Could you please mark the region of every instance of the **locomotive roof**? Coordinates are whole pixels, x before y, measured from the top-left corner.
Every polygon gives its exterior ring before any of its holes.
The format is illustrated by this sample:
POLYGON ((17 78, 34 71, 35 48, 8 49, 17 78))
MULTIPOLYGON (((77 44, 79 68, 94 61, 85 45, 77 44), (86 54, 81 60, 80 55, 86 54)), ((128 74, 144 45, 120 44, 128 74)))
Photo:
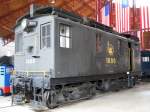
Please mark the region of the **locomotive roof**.
POLYGON ((140 39, 136 36, 129 34, 121 33, 120 35, 130 39, 134 40, 138 42, 139 40, 140 39))
POLYGON ((57 15, 58 17, 67 18, 75 22, 79 22, 80 23, 88 26, 91 27, 103 30, 104 31, 118 35, 122 36, 126 38, 128 38, 132 40, 139 41, 137 37, 136 39, 135 36, 132 36, 128 34, 121 34, 113 30, 113 28, 97 22, 93 20, 86 17, 82 17, 78 15, 71 12, 65 11, 65 10, 53 7, 51 7, 47 6, 49 7, 39 8, 34 11, 34 16, 32 17, 31 18, 29 13, 28 13, 23 16, 19 19, 18 20, 16 24, 16 26, 20 24, 23 19, 26 18, 32 19, 40 16, 49 15, 47 14, 53 15, 57 15))
POLYGON ((99 23, 93 20, 86 17, 82 17, 78 15, 71 12, 70 12, 60 9, 53 7, 43 7, 45 8, 40 8, 35 10, 34 13, 34 17, 30 17, 30 14, 28 13, 23 16, 24 17, 19 18, 16 24, 17 24, 17 25, 21 23, 22 19, 27 18, 35 18, 39 16, 48 15, 46 14, 56 15, 63 18, 69 18, 71 20, 75 22, 78 22, 85 25, 96 28, 109 32, 114 33, 118 33, 114 31, 113 28, 99 23))

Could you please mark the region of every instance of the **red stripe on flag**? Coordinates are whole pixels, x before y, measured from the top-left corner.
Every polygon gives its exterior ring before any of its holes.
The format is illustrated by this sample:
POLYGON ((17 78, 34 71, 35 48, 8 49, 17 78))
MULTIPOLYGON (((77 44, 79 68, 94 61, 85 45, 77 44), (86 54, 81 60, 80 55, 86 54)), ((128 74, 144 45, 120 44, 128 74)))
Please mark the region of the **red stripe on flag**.
POLYGON ((117 13, 116 12, 117 19, 116 23, 117 31, 119 31, 119 19, 118 12, 119 14, 118 7, 118 3, 116 3, 116 7, 117 13))
POLYGON ((140 21, 140 28, 141 34, 140 32, 141 36, 141 49, 145 48, 144 47, 143 38, 143 29, 145 25, 144 24, 144 20, 145 22, 144 17, 144 7, 140 7, 140 11, 141 9, 140 14, 141 12, 140 21))
POLYGON ((143 22, 145 22, 141 24, 144 24, 144 32, 146 27, 145 14, 145 7, 143 7, 143 22))
POLYGON ((120 7, 120 2, 119 4, 119 14, 120 26, 120 32, 122 31, 121 28, 122 30, 121 26, 121 22, 122 20, 121 15, 122 17, 120 7))
POLYGON ((122 14, 121 21, 121 32, 123 32, 123 10, 121 5, 120 4, 121 14, 122 12, 121 16, 122 14))
POLYGON ((124 32, 128 31, 127 30, 127 22, 126 24, 127 20, 127 12, 126 11, 128 10, 124 9, 124 32))
POLYGON ((128 14, 126 14, 127 16, 126 15, 127 21, 126 25, 127 25, 126 31, 128 32, 129 30, 128 29, 129 25, 128 27, 129 23, 128 24, 129 20, 128 22, 128 15, 129 17, 128 12, 129 8, 126 13, 128 14))
POLYGON ((149 9, 147 5, 147 22, 148 32, 149 30, 149 9))
POLYGON ((122 32, 126 31, 125 30, 125 23, 124 19, 125 15, 125 9, 123 7, 122 12, 122 16, 123 14, 122 21, 122 32))
POLYGON ((130 7, 127 8, 127 12, 128 16, 127 14, 128 20, 128 24, 127 31, 130 31, 130 7))

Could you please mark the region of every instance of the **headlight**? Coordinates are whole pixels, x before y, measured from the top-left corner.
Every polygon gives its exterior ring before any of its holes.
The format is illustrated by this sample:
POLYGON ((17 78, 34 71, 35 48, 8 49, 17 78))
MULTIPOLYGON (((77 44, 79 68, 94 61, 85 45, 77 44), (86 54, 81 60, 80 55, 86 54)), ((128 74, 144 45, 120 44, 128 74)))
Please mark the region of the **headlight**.
POLYGON ((22 26, 23 30, 27 27, 28 21, 27 19, 23 19, 21 23, 21 28, 22 26))

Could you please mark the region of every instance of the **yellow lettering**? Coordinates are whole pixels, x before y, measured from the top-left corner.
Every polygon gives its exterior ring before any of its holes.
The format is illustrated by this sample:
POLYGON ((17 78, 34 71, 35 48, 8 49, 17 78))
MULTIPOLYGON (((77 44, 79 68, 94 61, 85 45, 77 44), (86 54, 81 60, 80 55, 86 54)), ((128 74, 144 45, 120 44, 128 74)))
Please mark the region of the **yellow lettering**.
POLYGON ((117 63, 116 58, 106 58, 106 63, 109 64, 116 64, 117 63))

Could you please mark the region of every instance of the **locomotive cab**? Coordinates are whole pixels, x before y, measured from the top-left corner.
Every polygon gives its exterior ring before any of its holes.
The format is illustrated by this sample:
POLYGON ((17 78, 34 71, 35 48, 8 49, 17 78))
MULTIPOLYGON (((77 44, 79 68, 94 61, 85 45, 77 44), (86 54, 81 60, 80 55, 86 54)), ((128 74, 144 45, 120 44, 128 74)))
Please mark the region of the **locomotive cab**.
POLYGON ((44 17, 29 19, 24 19, 22 20, 20 25, 16 26, 15 31, 15 40, 16 44, 15 57, 15 67, 16 71, 23 71, 32 72, 36 71, 40 72, 42 71, 44 73, 52 71, 54 68, 54 30, 53 28, 54 22, 53 20, 54 18, 50 16, 44 16, 44 17), (49 56, 46 55, 48 54, 49 56), (48 61, 45 61, 46 60, 48 61))
POLYGON ((48 82, 50 79, 50 77, 53 77, 54 71, 54 16, 47 15, 47 16, 38 17, 21 19, 17 24, 15 28, 15 43, 16 43, 15 47, 15 51, 14 62, 16 74, 15 74, 13 82, 12 81, 14 92, 13 90, 14 101, 21 102, 25 99, 29 102, 32 100, 40 100, 36 98, 43 94, 42 93, 43 88, 50 88, 48 82), (37 97, 36 94, 40 94, 37 97), (22 96, 21 98, 19 97, 22 96))

